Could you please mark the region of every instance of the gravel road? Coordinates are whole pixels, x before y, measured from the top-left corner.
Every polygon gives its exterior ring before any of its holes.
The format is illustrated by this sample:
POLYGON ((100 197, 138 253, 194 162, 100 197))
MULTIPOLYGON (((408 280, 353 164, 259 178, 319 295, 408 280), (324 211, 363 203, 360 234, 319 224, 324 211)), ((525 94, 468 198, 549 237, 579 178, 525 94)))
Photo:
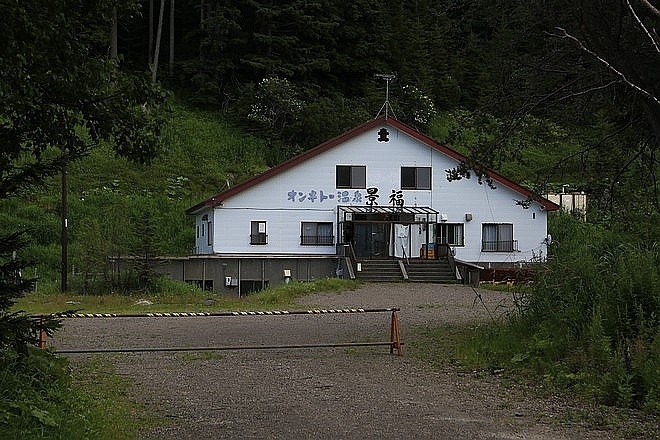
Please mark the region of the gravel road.
MULTIPOLYGON (((658 438, 656 433, 637 428, 600 429, 583 418, 576 422, 574 414, 596 414, 599 418, 610 417, 602 411, 556 397, 540 398, 491 373, 466 371, 450 366, 436 371, 413 357, 391 355, 387 346, 366 347, 316 348, 170 353, 122 353, 106 355, 119 374, 129 375, 135 382, 134 397, 170 422, 142 435, 144 439, 407 439, 621 439, 632 433, 639 438, 658 438)), ((180 347, 308 344, 342 342, 389 341, 390 313, 349 314, 248 317, 69 319, 50 344, 58 348, 180 347)), ((367 284, 352 292, 312 294, 299 300, 299 308, 375 308, 398 307, 403 342, 410 341, 419 326, 475 323, 503 313, 512 305, 508 294, 459 286, 427 284, 367 284)), ((72 364, 85 361, 91 355, 71 354, 72 364)))

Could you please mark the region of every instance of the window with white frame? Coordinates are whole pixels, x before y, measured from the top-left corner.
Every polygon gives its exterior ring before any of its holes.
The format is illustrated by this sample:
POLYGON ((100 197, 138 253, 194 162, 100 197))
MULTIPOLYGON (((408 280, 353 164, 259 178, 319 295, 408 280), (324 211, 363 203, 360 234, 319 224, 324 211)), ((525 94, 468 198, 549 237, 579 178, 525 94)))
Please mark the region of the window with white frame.
POLYGON ((366 188, 366 166, 338 165, 336 167, 336 188, 353 188, 362 189, 366 188))
POLYGON ((454 224, 450 223, 442 223, 437 225, 436 234, 436 239, 437 243, 442 244, 446 244, 452 246, 464 246, 464 225, 461 223, 454 224))
POLYGON ((301 245, 325 245, 330 246, 334 244, 333 227, 333 222, 301 222, 301 245))
POLYGON ((401 167, 401 189, 418 189, 431 189, 431 167, 401 167))
POLYGON ((250 244, 255 245, 266 245, 267 243, 266 225, 266 221, 251 221, 250 244))
POLYGON ((503 223, 494 223, 490 224, 482 224, 482 251, 487 252, 510 252, 517 251, 517 242, 513 238, 513 224, 503 223))
POLYGON ((207 245, 211 246, 213 243, 213 232, 212 221, 207 221, 207 245))

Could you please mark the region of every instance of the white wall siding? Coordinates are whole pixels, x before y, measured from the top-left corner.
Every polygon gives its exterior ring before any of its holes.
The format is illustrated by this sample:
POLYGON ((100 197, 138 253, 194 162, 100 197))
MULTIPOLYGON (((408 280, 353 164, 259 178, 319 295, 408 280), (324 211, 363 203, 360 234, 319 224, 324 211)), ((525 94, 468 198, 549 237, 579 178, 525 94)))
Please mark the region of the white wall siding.
POLYGON ((336 235, 332 246, 300 245, 301 222, 333 222, 333 234, 336 234, 336 213, 332 210, 313 210, 290 209, 274 210, 243 208, 217 208, 215 217, 219 230, 214 242, 215 253, 224 253, 295 254, 311 254, 334 255, 336 251, 336 235), (251 221, 266 221, 267 244, 250 244, 251 221))
MULTIPOLYGON (((206 243, 206 237, 197 238, 197 253, 246 254, 310 254, 333 255, 336 251, 335 246, 306 246, 300 244, 301 222, 333 222, 334 243, 337 244, 337 205, 368 205, 366 189, 336 189, 336 165, 366 166, 366 187, 378 189, 377 205, 392 206, 390 194, 401 189, 401 167, 430 167, 432 171, 431 190, 402 190, 404 206, 429 206, 445 216, 447 223, 460 223, 464 225, 464 246, 455 247, 456 258, 477 263, 512 262, 546 257, 544 240, 547 234, 547 213, 535 202, 527 210, 515 203, 524 197, 510 188, 498 184, 494 190, 472 178, 449 182, 446 177, 446 170, 457 166, 457 160, 431 148, 405 133, 388 125, 390 142, 378 142, 378 129, 369 130, 304 161, 236 194, 208 213, 213 219, 214 232, 212 249, 206 243), (518 241, 518 252, 482 252, 482 225, 488 223, 513 223, 513 239, 518 241), (268 240, 267 245, 250 245, 250 226, 252 221, 266 221, 268 240), (472 215, 472 221, 466 221, 466 212, 472 215)), ((202 216, 205 212, 197 216, 199 226, 202 216)))

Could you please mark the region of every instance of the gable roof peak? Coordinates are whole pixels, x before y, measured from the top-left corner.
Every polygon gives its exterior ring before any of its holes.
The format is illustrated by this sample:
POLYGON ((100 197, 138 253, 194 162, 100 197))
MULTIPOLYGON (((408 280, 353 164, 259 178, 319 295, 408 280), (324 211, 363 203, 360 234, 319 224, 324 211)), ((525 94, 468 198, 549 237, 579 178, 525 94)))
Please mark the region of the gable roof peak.
MULTIPOLYGON (((185 211, 188 215, 194 215, 205 209, 221 205, 227 199, 251 187, 256 185, 332 148, 383 124, 387 124, 395 129, 407 134, 421 143, 459 162, 469 162, 467 157, 456 151, 439 143, 434 139, 415 128, 402 122, 395 117, 390 117, 386 114, 379 114, 377 117, 347 131, 271 168, 228 189, 220 192, 185 211)), ((492 170, 486 169, 486 175, 495 182, 504 186, 520 194, 524 197, 539 203, 543 209, 550 211, 559 209, 558 205, 536 194, 530 190, 492 170)))

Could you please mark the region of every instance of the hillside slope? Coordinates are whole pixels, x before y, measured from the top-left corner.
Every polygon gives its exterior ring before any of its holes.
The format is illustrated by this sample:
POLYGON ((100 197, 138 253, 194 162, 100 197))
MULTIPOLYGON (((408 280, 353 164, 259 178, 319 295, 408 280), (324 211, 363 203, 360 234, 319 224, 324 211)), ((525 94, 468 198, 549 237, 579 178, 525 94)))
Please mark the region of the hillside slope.
MULTIPOLYGON (((159 251, 164 254, 187 254, 194 242, 192 220, 186 217, 184 210, 211 194, 266 169, 263 157, 264 142, 228 125, 220 114, 175 107, 164 137, 163 151, 155 161, 148 165, 140 165, 115 156, 108 145, 100 145, 85 158, 69 166, 67 175, 68 191, 69 255, 72 271, 80 273, 97 273, 106 270, 108 255, 128 255, 135 251, 146 233, 159 251)), ((30 242, 25 256, 35 262, 34 274, 43 280, 54 280, 59 276, 60 245, 61 176, 48 180, 43 187, 32 189, 16 198, 0 201, 0 229, 7 232, 25 228, 30 242)))

